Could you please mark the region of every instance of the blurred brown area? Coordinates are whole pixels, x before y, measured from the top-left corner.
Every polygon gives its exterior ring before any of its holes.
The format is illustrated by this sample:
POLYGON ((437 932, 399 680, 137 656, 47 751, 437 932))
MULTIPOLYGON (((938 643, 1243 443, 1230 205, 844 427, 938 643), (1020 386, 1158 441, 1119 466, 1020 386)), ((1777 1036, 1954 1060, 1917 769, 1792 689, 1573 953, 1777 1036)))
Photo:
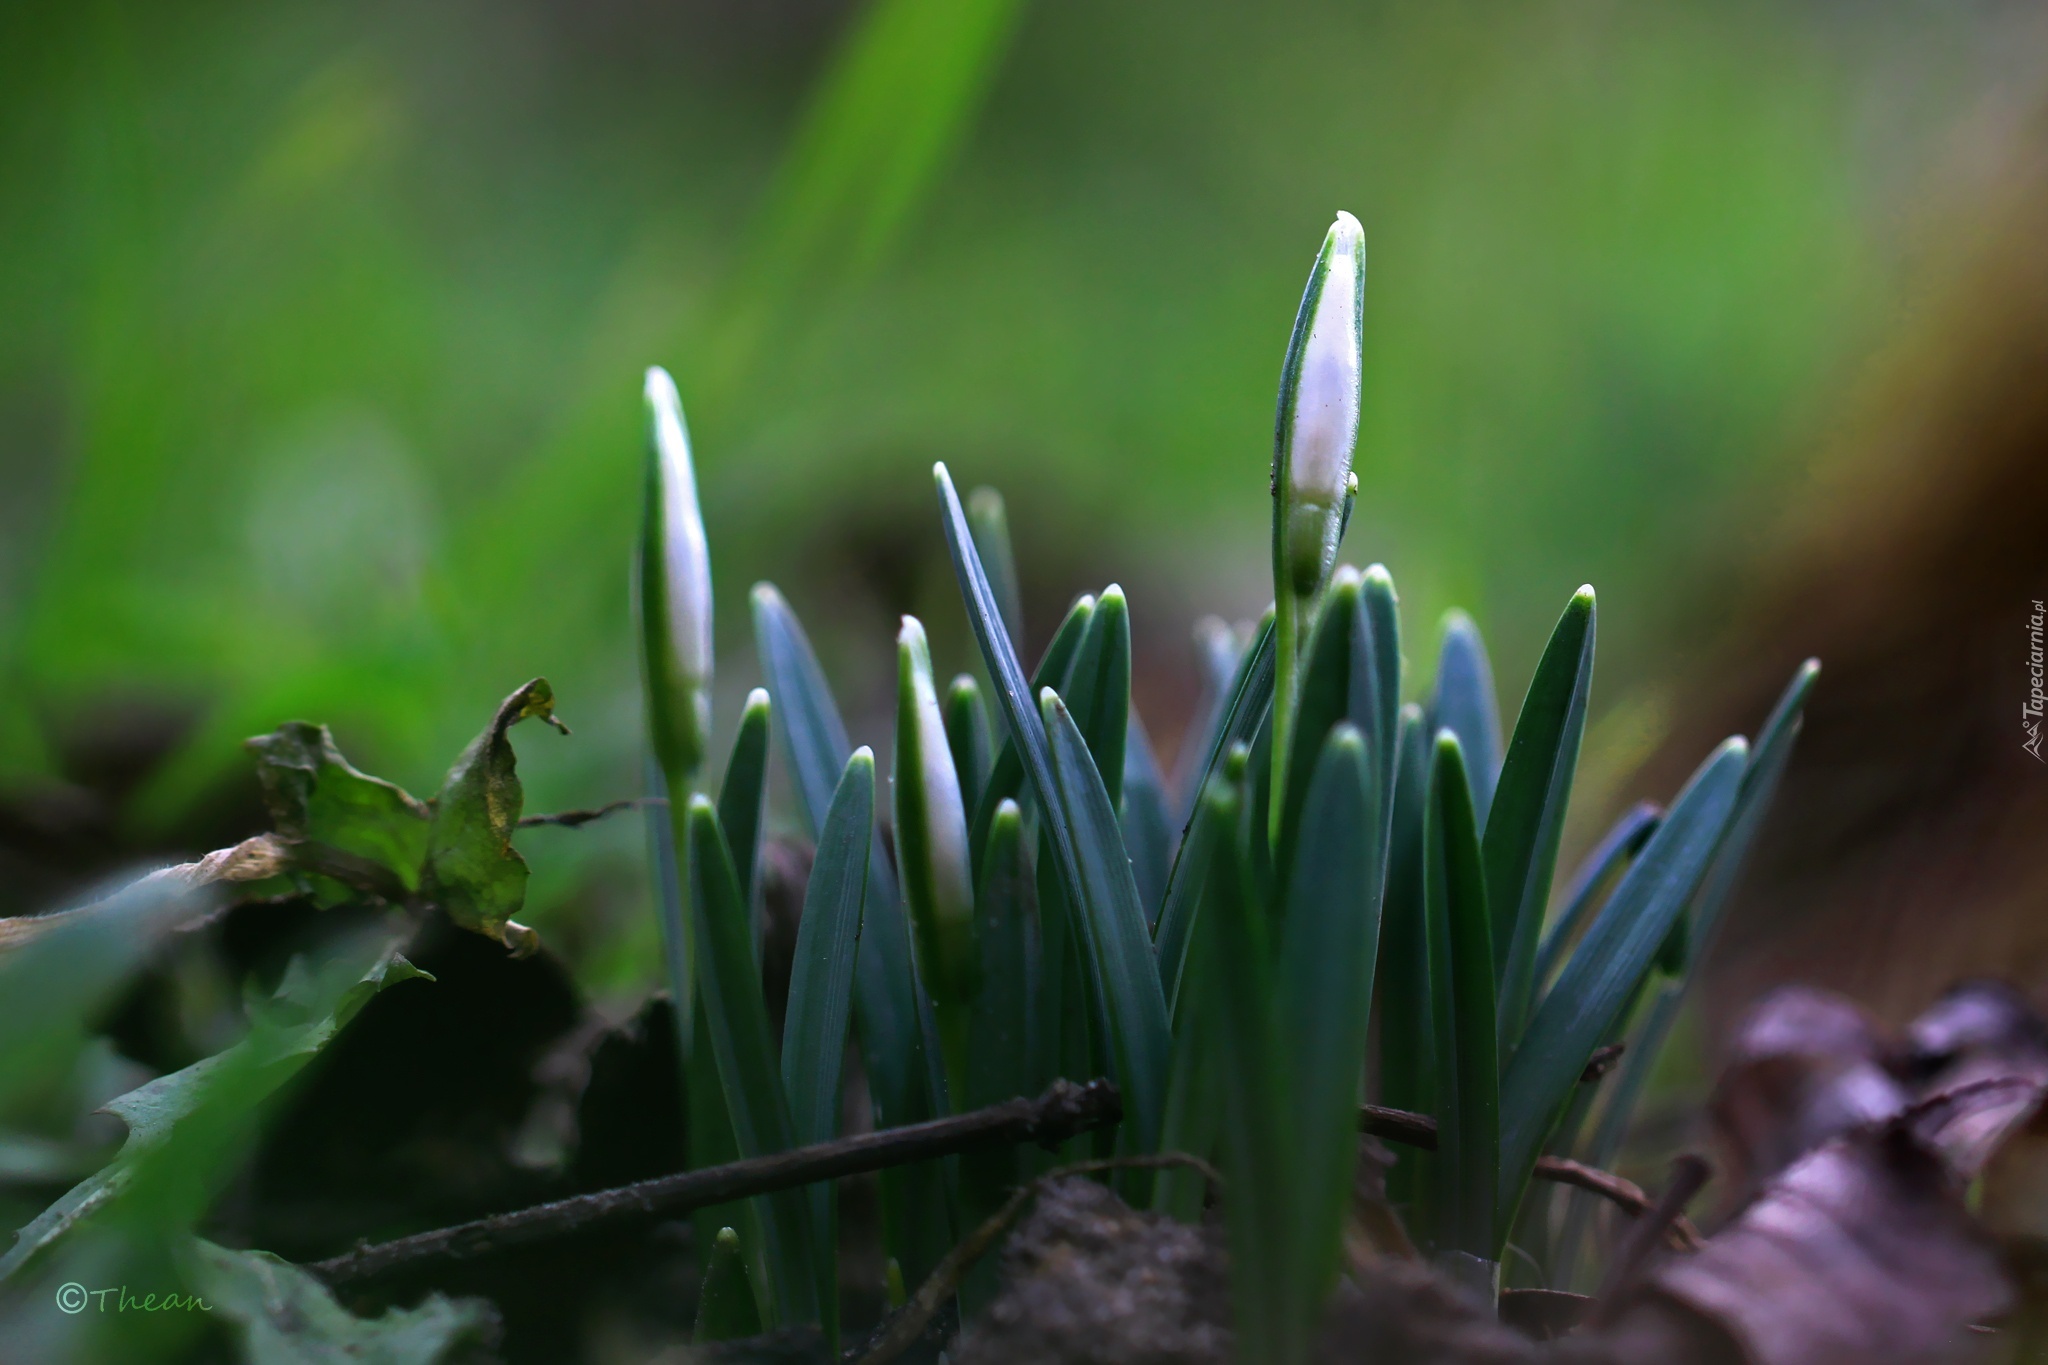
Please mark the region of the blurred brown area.
POLYGON ((2032 118, 1978 227, 1844 426, 1758 583, 1730 588, 1745 605, 1734 631, 1700 658, 1675 696, 1684 722, 1644 772, 1644 790, 1670 790, 1721 734, 1752 732, 1801 658, 1824 661, 1802 737, 1706 978, 1705 1003, 1713 1036, 1771 985, 1797 980, 1845 992, 1894 1025, 1914 1015, 1956 979, 1980 975, 2010 979, 2039 999, 2048 995, 2048 766, 2027 751, 2023 709, 2031 685, 2029 619, 2048 592, 2048 109, 2032 118))

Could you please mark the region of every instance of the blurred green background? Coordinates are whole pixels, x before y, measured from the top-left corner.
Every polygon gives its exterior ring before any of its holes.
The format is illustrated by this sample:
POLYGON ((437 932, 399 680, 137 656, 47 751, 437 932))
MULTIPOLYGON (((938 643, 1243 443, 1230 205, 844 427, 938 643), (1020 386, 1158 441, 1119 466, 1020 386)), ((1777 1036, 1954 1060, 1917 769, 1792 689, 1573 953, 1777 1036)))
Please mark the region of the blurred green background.
MULTIPOLYGON (((1405 596, 1412 687, 1426 684, 1436 616, 1455 601, 1479 617, 1510 707, 1563 600, 1583 580, 1602 590, 1604 634, 1590 765, 1616 772, 1656 737, 1658 689, 1741 603, 1727 591, 1799 501, 1811 454, 1951 238, 1967 233, 1974 157, 2032 97, 2044 50, 2032 7, 1981 3, 1458 4, 748 0, 169 6, 106 2, 0 11, 0 775, 14 835, 9 900, 60 894, 64 875, 23 852, 43 828, 126 852, 194 850, 252 806, 240 739, 294 716, 328 721, 356 762, 425 794, 502 695, 535 673, 552 679, 575 738, 521 733, 530 810, 592 804, 637 790, 639 728, 626 573, 638 513, 641 367, 668 364, 690 409, 717 579, 723 725, 755 678, 744 590, 772 576, 811 625, 864 740, 880 740, 895 613, 927 615, 944 669, 970 662, 934 519, 929 462, 1008 493, 1036 643, 1073 592, 1120 579, 1135 603, 1140 701, 1169 752, 1193 698, 1192 621, 1263 606, 1272 392, 1303 276, 1334 209, 1356 212, 1369 238, 1362 493, 1346 556, 1389 563, 1405 596)), ((537 873, 532 920, 599 984, 652 979, 634 821, 526 838, 537 873)))

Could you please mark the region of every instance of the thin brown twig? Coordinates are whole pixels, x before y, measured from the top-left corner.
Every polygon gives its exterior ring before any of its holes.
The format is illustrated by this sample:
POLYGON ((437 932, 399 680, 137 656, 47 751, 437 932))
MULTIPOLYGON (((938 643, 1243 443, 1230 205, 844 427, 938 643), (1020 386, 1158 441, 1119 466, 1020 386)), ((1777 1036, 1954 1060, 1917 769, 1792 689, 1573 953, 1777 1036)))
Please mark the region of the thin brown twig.
POLYGON ((615 800, 598 807, 522 816, 517 823, 519 828, 550 826, 577 828, 622 810, 651 806, 668 806, 668 799, 661 797, 637 797, 615 800))
MULTIPOLYGON (((1545 1155, 1538 1158, 1534 1173, 1536 1178, 1577 1188, 1607 1199, 1639 1219, 1654 1210, 1654 1202, 1638 1185, 1622 1176, 1566 1158, 1545 1155)), ((1362 1105, 1360 1113, 1360 1130, 1372 1136, 1417 1149, 1434 1151, 1437 1146, 1437 1121, 1426 1115, 1374 1105, 1362 1105)), ((1695 1226, 1681 1215, 1670 1221, 1668 1236, 1674 1246, 1690 1252, 1704 1244, 1695 1226)))
POLYGON ((1113 1170, 1188 1167, 1201 1172, 1213 1192, 1221 1189, 1222 1175, 1209 1163, 1188 1153, 1170 1152, 1085 1161, 1059 1167, 1016 1189, 1002 1205, 942 1259, 900 1311, 885 1323, 859 1356, 855 1365, 886 1365, 919 1337, 938 1310, 958 1289, 969 1268, 995 1244, 1028 1203, 1058 1179, 1113 1170))
POLYGON ((960 1115, 846 1138, 563 1199, 353 1250, 304 1267, 331 1285, 346 1284, 438 1262, 465 1260, 555 1237, 682 1213, 734 1200, 980 1148, 1033 1142, 1050 1147, 1078 1134, 1121 1121, 1121 1096, 1113 1083, 1099 1079, 1082 1086, 1060 1079, 1035 1099, 1020 1098, 960 1115))
POLYGON ((1652 1209, 1630 1228, 1616 1251, 1598 1295, 1589 1325, 1601 1325, 1608 1321, 1623 1295, 1638 1281, 1661 1233, 1680 1218, 1684 1208, 1712 1176, 1712 1166, 1703 1156, 1684 1152, 1673 1160, 1671 1177, 1652 1209))

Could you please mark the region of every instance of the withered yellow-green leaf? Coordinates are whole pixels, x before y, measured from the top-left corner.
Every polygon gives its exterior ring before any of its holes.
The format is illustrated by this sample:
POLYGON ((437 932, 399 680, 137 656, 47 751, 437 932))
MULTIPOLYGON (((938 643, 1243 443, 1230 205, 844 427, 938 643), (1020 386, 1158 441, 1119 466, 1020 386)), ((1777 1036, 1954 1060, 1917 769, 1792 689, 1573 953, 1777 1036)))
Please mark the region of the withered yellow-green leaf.
POLYGON ((484 732, 464 750, 446 777, 434 804, 422 889, 459 926, 498 940, 522 957, 538 948, 538 934, 512 920, 522 907, 529 868, 510 841, 521 814, 523 792, 507 731, 522 719, 538 718, 566 734, 569 729, 555 717, 553 691, 545 679, 534 679, 507 697, 484 732))
POLYGON ((410 1308, 389 1308, 375 1318, 357 1317, 342 1306, 323 1282, 299 1267, 261 1250, 233 1250, 194 1238, 184 1257, 191 1284, 212 1311, 234 1324, 250 1365, 303 1365, 317 1361, 363 1360, 385 1365, 432 1365, 460 1354, 462 1347, 488 1343, 497 1332, 497 1312, 484 1299, 449 1299, 436 1292, 410 1308))
POLYGON ((426 805, 393 783, 361 772, 344 759, 326 726, 296 720, 244 743, 254 756, 265 802, 276 831, 290 839, 315 841, 377 862, 396 874, 408 891, 418 890, 433 814, 426 805))

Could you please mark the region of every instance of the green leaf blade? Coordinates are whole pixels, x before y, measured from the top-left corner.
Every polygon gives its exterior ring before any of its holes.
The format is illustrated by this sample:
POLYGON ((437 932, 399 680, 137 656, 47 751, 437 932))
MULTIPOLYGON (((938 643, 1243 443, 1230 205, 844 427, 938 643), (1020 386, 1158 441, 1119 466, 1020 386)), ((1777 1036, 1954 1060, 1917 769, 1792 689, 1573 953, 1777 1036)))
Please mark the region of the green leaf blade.
POLYGON ((1049 824, 1066 827, 1074 853, 1079 885, 1078 905, 1097 993, 1111 1029, 1112 1052, 1125 1102, 1126 1124, 1139 1151, 1154 1151, 1159 1136, 1172 1036, 1149 936, 1114 811, 1078 726, 1060 698, 1048 689, 1040 699, 1060 806, 1049 824))
MULTIPOLYGON (((1381 1012, 1380 1083, 1384 1103, 1415 1112, 1436 1112, 1435 1053, 1428 918, 1423 885, 1423 828, 1431 765, 1428 727, 1421 707, 1410 702, 1400 712, 1387 873, 1382 914, 1376 995, 1381 1012)), ((1390 1191, 1398 1202, 1419 1200, 1422 1190, 1410 1187, 1409 1176, 1431 1159, 1424 1153, 1421 1159, 1399 1162, 1391 1174, 1390 1191)))
MULTIPOLYGON (((1485 868, 1494 919, 1502 1049, 1512 1049, 1524 1026, 1537 986, 1536 959, 1583 732, 1593 669, 1596 633, 1595 597, 1590 587, 1583 587, 1572 597, 1554 630, 1526 694, 1489 814, 1483 811, 1485 868)), ((1445 667, 1451 666, 1451 638, 1446 639, 1445 667)))
POLYGON ((1431 712, 1432 726, 1450 730, 1459 737, 1475 812, 1483 827, 1487 822, 1502 763, 1501 722, 1490 662, 1478 627, 1466 613, 1452 609, 1444 619, 1431 712))
POLYGON ((1014 649, 1021 654, 1023 647, 1023 621, 1020 590, 1014 550, 1007 520, 1006 504, 1000 492, 992 487, 982 486, 971 490, 966 504, 967 516, 976 548, 987 573, 1004 624, 1014 649))
MULTIPOLYGON (((1302 1294, 1298 1278, 1291 1273, 1293 1187, 1290 1160, 1273 1117, 1285 1102, 1279 1051, 1273 1035, 1273 981, 1266 918, 1245 893, 1248 877, 1237 837, 1213 840, 1200 880, 1204 891, 1191 991, 1200 991, 1199 1005, 1191 997, 1191 1022, 1199 1020, 1210 1055, 1202 1063, 1214 1070, 1222 1164, 1231 1193, 1225 1209, 1234 1270, 1231 1289, 1240 1356, 1246 1360, 1294 1359, 1302 1345, 1293 1309, 1302 1294)), ((1210 826, 1233 831, 1245 828, 1249 818, 1239 794, 1220 780, 1211 783, 1201 800, 1210 826)), ((1253 825, 1253 837, 1263 837, 1263 827, 1253 825)))
MULTIPOLYGON (((979 798, 970 835, 977 875, 987 842, 989 827, 1001 802, 1008 799, 1025 800, 1026 767, 1005 711, 1005 736, 979 798)), ((1037 665, 1029 685, 1034 689, 1051 687, 1060 692, 1069 685, 1074 663, 1087 637, 1096 609, 1096 598, 1085 593, 1074 601, 1037 665)))
POLYGON ((793 1135, 799 1145, 831 1139, 838 1130, 840 1073, 847 1033, 873 837, 874 759, 864 746, 850 757, 821 831, 800 917, 784 1031, 781 1070, 791 1115, 793 1135))
POLYGON ((1431 982, 1436 1030, 1441 1221, 1437 1249, 1498 1261, 1505 1230, 1496 1232, 1494 1216, 1501 1133, 1491 929, 1475 814, 1459 738, 1447 728, 1437 730, 1424 824, 1424 891, 1430 928, 1431 982))
MULTIPOLYGON (((1206 867, 1214 832, 1201 801, 1196 800, 1183 830, 1156 923, 1157 956, 1161 978, 1170 998, 1177 999, 1201 902, 1200 869, 1206 867)), ((1206 784, 1218 773, 1233 745, 1251 745, 1271 710, 1276 680, 1275 634, 1272 614, 1268 612, 1252 645, 1245 652, 1214 731, 1205 741, 1206 754, 1196 770, 1199 784, 1206 784)))
MULTIPOLYGON (((735 1141, 742 1156, 755 1157, 788 1150, 797 1144, 753 954, 751 926, 713 803, 704 795, 691 796, 687 811, 688 849, 686 864, 697 950, 699 990, 709 1042, 715 1061, 735 1141)), ((761 1197, 764 1254, 772 1297, 768 1316, 779 1326, 821 1321, 817 1275, 812 1265, 814 1241, 809 1202, 798 1189, 761 1197)))
POLYGON ((1601 904, 1600 894, 1613 876, 1631 860, 1654 833, 1663 816, 1663 808, 1644 800, 1625 813, 1584 857, 1563 898, 1563 906, 1553 927, 1546 933, 1539 948, 1534 973, 1536 989, 1541 990, 1565 958, 1589 916, 1601 904))
POLYGON ((1125 789, 1119 819, 1150 930, 1155 928, 1162 904, 1172 856, 1173 833, 1164 777, 1148 734, 1134 709, 1130 714, 1126 760, 1125 789))
POLYGON ((1276 1029, 1280 1055, 1289 1059, 1286 1113, 1297 1140, 1293 1245, 1299 1261, 1292 1271, 1318 1300, 1333 1277, 1357 1164, 1357 1098, 1364 1073, 1381 911, 1380 810, 1364 737, 1352 723, 1338 722, 1313 765, 1296 851, 1275 975, 1276 1029))
POLYGON ((981 697, 979 686, 971 676, 961 673, 949 686, 943 705, 945 731, 962 795, 963 806, 969 813, 978 811, 982 793, 989 781, 993 760, 993 746, 986 709, 981 697))
POLYGON ((715 1235, 703 1276, 692 1335, 693 1344, 701 1345, 750 1337, 760 1334, 762 1325, 747 1272, 738 1232, 730 1226, 721 1228, 715 1235))
POLYGON ((1748 746, 1739 738, 1730 738, 1701 764, 1596 918, 1531 1021, 1502 1076, 1501 1222, 1510 1222, 1541 1147, 1570 1098, 1588 1059, 1628 1002, 1699 883, 1727 830, 1748 761, 1748 746))
POLYGON ((1126 757, 1131 678, 1130 618, 1122 588, 1112 584, 1100 594, 1085 638, 1071 668, 1066 687, 1046 682, 1063 698, 1084 737, 1113 808, 1121 803, 1126 757))
POLYGON ((747 697, 718 798, 718 814, 732 852, 742 902, 752 905, 757 877, 765 803, 771 712, 769 693, 757 687, 747 697))
MULTIPOLYGON (((871 848, 855 989, 856 1030, 879 1127, 919 1122, 934 1115, 925 1080, 924 1042, 916 1012, 908 927, 900 905, 898 885, 887 854, 879 850, 879 831, 871 848)), ((761 666, 776 702, 774 714, 805 830, 814 838, 820 836, 836 787, 852 749, 843 720, 808 638, 792 610, 771 583, 756 584, 751 599, 761 666)), ((906 1274, 929 1268, 919 1256, 905 1261, 906 1274)), ((896 1226, 908 1226, 913 1220, 899 1219, 896 1226)))

